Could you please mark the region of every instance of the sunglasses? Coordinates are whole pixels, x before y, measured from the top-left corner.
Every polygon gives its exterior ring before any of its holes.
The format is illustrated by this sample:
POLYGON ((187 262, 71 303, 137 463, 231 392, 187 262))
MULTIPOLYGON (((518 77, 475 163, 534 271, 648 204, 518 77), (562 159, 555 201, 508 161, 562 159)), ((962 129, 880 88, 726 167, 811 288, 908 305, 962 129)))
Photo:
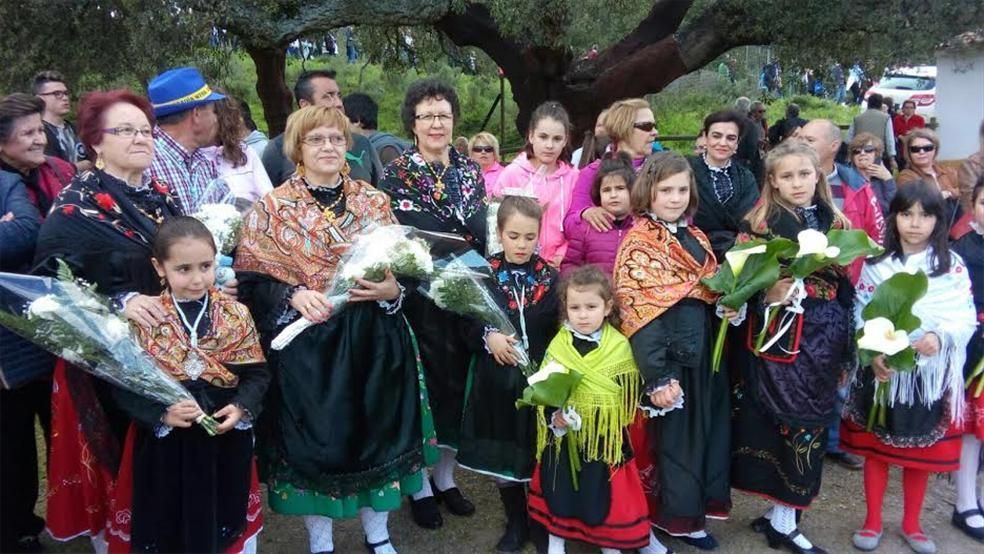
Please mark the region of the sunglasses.
POLYGON ((634 123, 633 128, 646 132, 652 132, 656 127, 656 122, 639 122, 638 123, 634 123))
POLYGON ((876 148, 872 146, 864 146, 866 147, 857 148, 852 150, 852 155, 858 155, 864 153, 872 153, 876 151, 876 148))
POLYGON ((475 153, 494 153, 495 150, 493 146, 474 146, 471 150, 475 153))
POLYGON ((931 145, 915 146, 910 146, 908 149, 910 153, 927 153, 932 152, 936 149, 935 145, 929 144, 931 145))

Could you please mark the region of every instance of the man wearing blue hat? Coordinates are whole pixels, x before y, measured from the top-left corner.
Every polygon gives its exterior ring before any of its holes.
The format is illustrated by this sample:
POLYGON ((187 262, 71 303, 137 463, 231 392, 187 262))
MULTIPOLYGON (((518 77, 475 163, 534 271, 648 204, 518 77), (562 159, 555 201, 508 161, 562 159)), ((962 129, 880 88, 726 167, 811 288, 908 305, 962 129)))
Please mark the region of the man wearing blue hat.
POLYGON ((182 213, 190 215, 196 212, 201 204, 221 201, 229 191, 225 182, 219 178, 215 164, 201 149, 214 144, 218 127, 214 102, 224 99, 224 95, 212 91, 199 71, 192 67, 183 67, 169 70, 155 77, 148 85, 148 96, 153 106, 156 122, 155 157, 148 171, 151 176, 167 184, 176 193, 182 213))

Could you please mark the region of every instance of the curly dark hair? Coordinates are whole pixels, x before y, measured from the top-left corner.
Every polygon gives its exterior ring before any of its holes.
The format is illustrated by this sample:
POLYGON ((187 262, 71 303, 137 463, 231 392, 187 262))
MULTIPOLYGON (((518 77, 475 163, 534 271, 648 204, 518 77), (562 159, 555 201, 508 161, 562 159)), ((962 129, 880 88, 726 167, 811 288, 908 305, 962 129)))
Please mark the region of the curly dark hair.
POLYGON ((414 136, 414 127, 417 105, 426 99, 447 100, 451 106, 452 114, 456 121, 460 115, 460 105, 458 97, 453 87, 441 80, 432 78, 415 81, 408 88, 401 107, 401 118, 405 130, 410 136, 414 136))
POLYGON ((582 289, 590 287, 597 287, 598 293, 606 303, 612 302, 612 310, 605 320, 617 329, 621 329, 621 319, 619 305, 614 290, 614 285, 611 277, 606 274, 597 266, 593 264, 587 264, 577 268, 561 279, 557 289, 561 307, 560 313, 561 321, 567 321, 567 291, 571 288, 582 289))

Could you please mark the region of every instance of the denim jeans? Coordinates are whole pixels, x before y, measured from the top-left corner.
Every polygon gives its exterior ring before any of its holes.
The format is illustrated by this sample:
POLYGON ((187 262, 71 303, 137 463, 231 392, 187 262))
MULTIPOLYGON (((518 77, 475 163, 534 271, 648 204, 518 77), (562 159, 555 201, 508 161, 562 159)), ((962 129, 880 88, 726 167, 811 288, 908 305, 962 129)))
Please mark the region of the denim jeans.
POLYGON ((834 413, 832 417, 832 421, 828 426, 828 436, 827 453, 839 453, 843 451, 839 448, 839 429, 842 411, 849 392, 850 385, 849 384, 839 388, 836 392, 835 407, 834 413))

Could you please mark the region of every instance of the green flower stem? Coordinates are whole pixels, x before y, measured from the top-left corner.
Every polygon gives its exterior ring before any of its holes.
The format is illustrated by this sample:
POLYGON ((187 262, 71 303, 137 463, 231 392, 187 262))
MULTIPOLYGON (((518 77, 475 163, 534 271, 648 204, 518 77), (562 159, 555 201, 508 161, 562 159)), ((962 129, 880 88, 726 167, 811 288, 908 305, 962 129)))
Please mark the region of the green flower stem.
POLYGON ((965 384, 965 388, 970 388, 973 384, 974 380, 977 379, 978 381, 973 393, 974 398, 978 398, 984 391, 984 357, 982 357, 972 371, 965 384))
POLYGON ((201 415, 196 421, 199 425, 203 427, 206 432, 211 436, 217 435, 218 422, 215 419, 208 415, 201 415))
POLYGON ((720 369, 720 365, 723 352, 724 344, 728 328, 730 323, 727 318, 723 318, 720 324, 714 345, 714 349, 712 355, 712 369, 713 373, 718 373, 720 369))
POLYGON ((570 430, 567 436, 568 453, 573 487, 575 492, 579 490, 579 481, 578 474, 581 468, 580 460, 574 435, 577 431, 570 430))
POLYGON ((755 345, 754 354, 759 355, 769 330, 781 311, 785 311, 783 306, 776 306, 774 310, 772 310, 765 326, 762 331, 758 334, 755 345))

